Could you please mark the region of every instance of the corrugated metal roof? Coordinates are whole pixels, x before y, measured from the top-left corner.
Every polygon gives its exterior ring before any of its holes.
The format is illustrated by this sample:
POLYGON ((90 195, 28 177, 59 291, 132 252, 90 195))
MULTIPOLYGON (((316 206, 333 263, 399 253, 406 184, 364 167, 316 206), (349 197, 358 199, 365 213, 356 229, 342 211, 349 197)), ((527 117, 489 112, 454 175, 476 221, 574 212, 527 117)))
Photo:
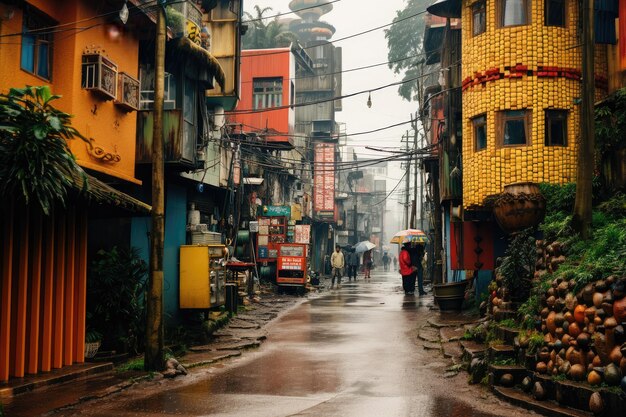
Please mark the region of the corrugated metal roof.
POLYGON ((72 173, 72 181, 75 190, 81 193, 81 195, 89 201, 93 201, 102 204, 107 204, 116 207, 122 208, 132 212, 151 213, 151 206, 124 193, 112 187, 87 173, 81 169, 72 173))

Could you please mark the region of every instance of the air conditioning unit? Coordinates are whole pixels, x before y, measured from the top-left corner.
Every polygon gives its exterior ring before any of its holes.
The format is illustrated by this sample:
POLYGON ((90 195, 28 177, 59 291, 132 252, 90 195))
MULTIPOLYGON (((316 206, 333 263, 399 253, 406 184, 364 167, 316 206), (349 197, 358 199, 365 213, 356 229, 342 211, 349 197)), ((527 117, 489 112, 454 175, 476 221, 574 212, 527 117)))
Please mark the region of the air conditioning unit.
POLYGON ((108 99, 117 99, 117 87, 118 83, 117 76, 117 65, 102 55, 97 54, 83 54, 82 59, 81 88, 96 92, 108 99))
POLYGON ((139 81, 124 72, 119 72, 118 91, 118 96, 115 104, 123 108, 128 111, 137 111, 139 108, 140 86, 139 81))

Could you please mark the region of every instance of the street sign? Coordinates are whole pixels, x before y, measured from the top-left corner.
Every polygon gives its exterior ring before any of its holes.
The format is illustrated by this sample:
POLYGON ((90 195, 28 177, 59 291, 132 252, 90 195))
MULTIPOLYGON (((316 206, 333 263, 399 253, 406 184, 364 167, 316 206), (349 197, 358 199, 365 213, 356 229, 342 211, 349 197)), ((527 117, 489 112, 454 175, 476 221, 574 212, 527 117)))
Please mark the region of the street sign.
POLYGON ((252 233, 257 233, 259 230, 259 225, 258 221, 250 221, 249 226, 249 231, 252 233))
POLYGON ((279 206, 265 205, 260 207, 261 213, 258 215, 272 217, 280 216, 284 216, 289 218, 291 215, 291 206, 279 206))

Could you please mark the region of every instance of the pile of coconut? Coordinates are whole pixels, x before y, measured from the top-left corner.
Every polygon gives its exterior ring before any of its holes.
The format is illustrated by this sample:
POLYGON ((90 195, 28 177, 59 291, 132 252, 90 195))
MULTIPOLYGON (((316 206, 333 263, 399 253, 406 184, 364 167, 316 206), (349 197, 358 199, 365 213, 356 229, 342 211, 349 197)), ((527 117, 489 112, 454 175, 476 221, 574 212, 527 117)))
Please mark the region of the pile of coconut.
MULTIPOLYGON (((555 375, 563 374, 574 381, 585 381, 594 386, 604 383, 615 386, 620 384, 626 392, 626 277, 609 276, 605 279, 588 284, 581 290, 574 294, 575 281, 562 278, 553 279, 552 285, 542 297, 541 328, 544 334, 544 345, 537 354, 536 371, 542 374, 555 375)), ((520 345, 524 346, 525 338, 520 336, 520 345)))

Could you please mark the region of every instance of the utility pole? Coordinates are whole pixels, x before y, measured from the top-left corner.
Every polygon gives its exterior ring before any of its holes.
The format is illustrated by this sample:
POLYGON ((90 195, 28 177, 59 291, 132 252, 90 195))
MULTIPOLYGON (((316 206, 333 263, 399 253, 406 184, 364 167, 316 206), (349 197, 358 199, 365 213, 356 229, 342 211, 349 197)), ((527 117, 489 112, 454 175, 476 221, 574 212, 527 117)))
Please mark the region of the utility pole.
POLYGON ((417 222, 418 182, 418 159, 417 155, 418 147, 418 129, 417 125, 418 117, 418 113, 416 112, 414 117, 410 117, 412 118, 411 125, 414 131, 414 154, 412 158, 415 164, 413 175, 414 175, 414 182, 413 199, 411 215, 411 225, 410 227, 414 229, 417 228, 417 222))
POLYGON ((150 238, 151 242, 146 325, 146 340, 144 364, 144 369, 148 371, 161 371, 164 365, 163 300, 163 264, 164 242, 164 170, 163 147, 163 123, 165 47, 166 29, 165 0, 158 0, 161 7, 157 7, 157 17, 155 47, 155 80, 153 124, 152 173, 152 225, 150 238))
MULTIPOLYGON (((409 158, 406 163, 405 168, 406 166, 405 177, 405 192, 404 215, 404 229, 409 229, 409 203, 410 181, 410 177, 411 163, 409 158)), ((407 129, 405 137, 403 135, 403 142, 406 138, 405 145, 405 151, 407 154, 409 150, 409 146, 408 142, 409 138, 409 133, 407 129)))
POLYGON ((353 245, 356 245, 358 242, 358 238, 357 234, 358 226, 357 228, 358 222, 358 196, 356 188, 356 180, 354 184, 354 188, 352 191, 354 200, 353 215, 353 245))
MULTIPOLYGON (((426 227, 424 225, 424 202, 426 199, 424 196, 424 173, 425 172, 421 171, 418 176, 419 184, 419 200, 420 204, 419 217, 419 229, 426 231, 426 227)), ((419 145, 420 149, 424 149, 424 138, 425 140, 424 134, 420 135, 419 145)))
POLYGON ((594 140, 595 131, 594 120, 595 83, 594 68, 594 0, 582 0, 582 28, 582 95, 580 127, 581 133, 577 167, 575 203, 572 224, 585 240, 589 238, 591 233, 592 211, 592 179, 595 159, 594 155, 595 151, 594 140))

